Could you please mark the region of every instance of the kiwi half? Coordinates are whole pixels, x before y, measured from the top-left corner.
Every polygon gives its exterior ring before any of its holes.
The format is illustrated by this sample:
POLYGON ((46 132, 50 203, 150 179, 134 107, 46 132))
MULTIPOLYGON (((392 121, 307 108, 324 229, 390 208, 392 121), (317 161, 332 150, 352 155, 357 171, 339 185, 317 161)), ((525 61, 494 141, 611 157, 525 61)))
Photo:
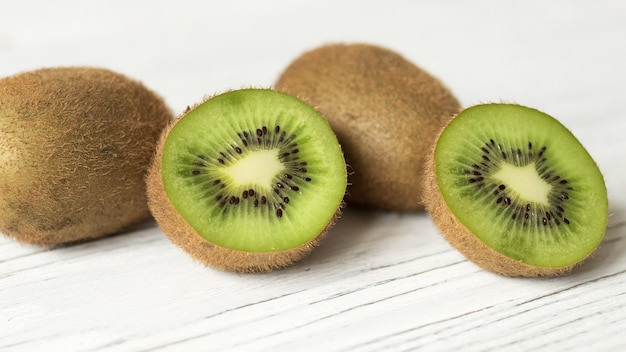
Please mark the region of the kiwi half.
POLYGON ((350 171, 349 180, 351 186, 346 200, 348 204, 361 207, 402 211, 423 210, 420 196, 423 161, 433 138, 447 119, 460 110, 460 104, 447 87, 439 80, 395 52, 379 46, 358 44, 334 44, 322 46, 301 55, 286 68, 275 84, 276 89, 299 97, 313 106, 329 121, 343 148, 350 171))
POLYGON ((242 89, 215 96, 189 110, 164 133, 157 149, 157 154, 148 177, 148 190, 151 210, 165 234, 175 243, 197 260, 207 265, 229 271, 249 272, 266 271, 289 265, 307 255, 326 233, 339 215, 347 183, 346 167, 341 148, 329 124, 310 106, 292 96, 266 89, 242 89))
POLYGON ((48 246, 95 238, 116 233, 150 216, 146 196, 145 176, 161 132, 174 117, 161 98, 142 84, 123 75, 105 69, 89 67, 57 67, 25 72, 0 80, 0 232, 21 242, 48 246))
POLYGON ((592 253, 602 241, 608 221, 608 208, 607 193, 603 178, 593 159, 567 128, 550 116, 537 110, 513 104, 482 104, 465 109, 449 122, 439 135, 426 163, 424 182, 424 201, 429 212, 445 238, 465 256, 483 268, 506 276, 554 276, 568 273, 592 253))

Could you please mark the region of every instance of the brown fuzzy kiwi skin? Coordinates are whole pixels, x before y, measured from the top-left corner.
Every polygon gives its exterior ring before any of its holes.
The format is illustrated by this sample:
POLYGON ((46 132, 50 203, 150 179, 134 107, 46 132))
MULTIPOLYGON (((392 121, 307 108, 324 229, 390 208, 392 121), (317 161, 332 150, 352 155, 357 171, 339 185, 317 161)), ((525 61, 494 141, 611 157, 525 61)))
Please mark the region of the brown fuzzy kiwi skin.
POLYGON ((317 236, 300 246, 292 249, 273 252, 249 252, 227 248, 212 243, 201 237, 195 229, 189 225, 171 203, 164 188, 161 165, 163 153, 163 147, 169 133, 178 121, 183 118, 185 113, 194 108, 189 106, 184 113, 164 130, 159 141, 146 181, 147 185, 148 204, 152 214, 161 229, 171 242, 188 254, 191 258, 204 265, 224 271, 244 273, 263 273, 290 266, 308 256, 321 242, 340 216, 343 203, 339 206, 334 215, 326 226, 317 236))
POLYGON ((531 265, 504 255, 489 247, 476 236, 459 221, 449 209, 440 191, 436 174, 435 156, 436 142, 447 125, 453 120, 456 115, 447 121, 434 140, 426 157, 422 186, 423 202, 428 213, 444 238, 463 255, 480 267, 488 271, 505 276, 516 277, 551 277, 569 274, 577 266, 583 261, 573 265, 561 267, 542 267, 531 265))
POLYGON ((150 217, 145 189, 145 176, 160 134, 174 116, 162 99, 139 82, 107 69, 92 67, 53 67, 24 72, 0 80, 0 232, 20 242, 50 247, 115 234, 150 217))
POLYGON ((314 107, 328 120, 342 145, 347 163, 350 167, 350 192, 346 198, 347 204, 368 208, 402 211, 422 210, 420 190, 423 160, 431 140, 445 120, 460 109, 460 103, 443 83, 395 52, 375 45, 354 43, 356 44, 329 44, 304 53, 293 61, 283 72, 275 84, 275 89, 297 96, 314 107))

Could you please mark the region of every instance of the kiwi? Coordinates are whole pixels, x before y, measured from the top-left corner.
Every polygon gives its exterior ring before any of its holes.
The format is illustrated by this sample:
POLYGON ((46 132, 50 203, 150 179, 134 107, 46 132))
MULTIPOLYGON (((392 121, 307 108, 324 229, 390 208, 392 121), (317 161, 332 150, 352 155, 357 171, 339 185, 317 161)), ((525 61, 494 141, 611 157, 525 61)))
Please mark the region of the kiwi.
POLYGON ((608 220, 608 207, 607 192, 602 175, 593 159, 572 133, 557 120, 538 110, 514 104, 482 104, 465 109, 448 122, 439 135, 426 162, 423 193, 427 210, 445 238, 465 256, 486 270, 508 276, 555 276, 569 273, 597 248, 604 236, 608 220))
POLYGON ((51 246, 114 234, 150 216, 145 191, 145 176, 161 132, 174 117, 161 98, 140 83, 120 74, 105 69, 90 67, 56 67, 24 72, 0 80, 0 232, 23 243, 51 246))
POLYGON ((420 189, 424 157, 434 136, 448 117, 460 110, 460 104, 447 87, 439 80, 398 54, 388 49, 368 44, 331 44, 319 47, 296 58, 283 72, 275 84, 276 89, 297 96, 315 107, 329 121, 343 148, 350 171, 349 180, 351 186, 346 200, 348 204, 368 208, 402 211, 422 210, 420 189))
POLYGON ((155 218, 166 235, 193 258, 205 265, 228 271, 245 272, 263 272, 290 265, 306 256, 320 242, 339 215, 347 184, 346 166, 341 148, 329 124, 313 108, 292 96, 267 89, 241 89, 214 96, 188 110, 166 130, 161 139, 148 178, 149 205, 155 218))

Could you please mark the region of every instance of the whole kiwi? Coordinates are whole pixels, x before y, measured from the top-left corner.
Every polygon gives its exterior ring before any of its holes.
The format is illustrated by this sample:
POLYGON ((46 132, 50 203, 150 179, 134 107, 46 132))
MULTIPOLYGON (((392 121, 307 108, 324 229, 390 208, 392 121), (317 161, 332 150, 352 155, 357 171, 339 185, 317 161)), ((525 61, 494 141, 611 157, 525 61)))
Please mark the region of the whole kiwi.
POLYGON ((95 238, 112 234, 149 217, 145 188, 145 176, 160 133, 174 117, 162 99, 139 82, 106 69, 90 67, 54 67, 25 72, 0 80, 0 232, 20 242, 48 246, 95 238))
POLYGON ((434 137, 446 119, 460 109, 460 104, 447 87, 439 80, 395 52, 375 45, 357 44, 333 44, 322 46, 301 55, 286 68, 275 84, 275 89, 295 95, 312 105, 329 121, 343 148, 347 162, 350 167, 348 205, 403 211, 423 210, 420 186, 424 157, 434 137))

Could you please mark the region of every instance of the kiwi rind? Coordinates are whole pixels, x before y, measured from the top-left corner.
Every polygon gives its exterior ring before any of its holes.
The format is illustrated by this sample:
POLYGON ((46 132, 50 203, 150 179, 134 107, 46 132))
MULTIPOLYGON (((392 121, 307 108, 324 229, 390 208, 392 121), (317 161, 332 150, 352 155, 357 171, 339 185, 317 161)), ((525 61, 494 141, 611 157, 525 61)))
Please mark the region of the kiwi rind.
MULTIPOLYGON (((451 117, 437 135, 425 162, 424 176, 422 185, 424 201, 427 210, 443 236, 450 244, 466 257, 482 268, 501 275, 516 277, 545 277, 565 275, 569 273, 584 262, 596 250, 605 232, 597 234, 582 234, 590 237, 591 246, 587 248, 587 254, 568 265, 561 265, 557 266, 530 264, 521 260, 500 252, 491 247, 470 230, 452 210, 442 194, 441 183, 437 175, 436 152, 441 135, 449 125, 458 115, 451 117)), ((606 190, 602 178, 593 160, 589 157, 587 166, 593 169, 589 172, 599 175, 599 183, 596 192, 600 200, 598 205, 605 210, 603 214, 598 214, 598 220, 599 226, 605 229, 608 221, 608 202, 606 196, 606 190)), ((562 134, 551 138, 564 138, 577 143, 574 136, 562 126, 562 134)), ((502 107, 510 106, 532 110, 516 104, 500 104, 480 104, 474 107, 488 105, 502 107)), ((489 221, 486 215, 484 221, 489 221)), ((597 210, 601 213, 602 209, 597 210)))
MULTIPOLYGON (((191 225, 189 220, 184 218, 180 210, 173 204, 171 196, 168 196, 164 182, 163 166, 165 145, 171 132, 180 121, 204 103, 222 95, 235 92, 260 91, 270 92, 274 94, 287 95, 270 89, 252 88, 233 90, 209 97, 189 108, 167 127, 162 134, 156 150, 155 156, 147 177, 147 186, 150 209, 160 228, 169 239, 195 260, 207 266, 226 271, 249 273, 270 271, 291 265, 307 256, 317 247, 340 216, 344 201, 339 201, 322 229, 303 243, 294 247, 280 250, 243 250, 214 243, 205 236, 200 234, 206 229, 198 229, 191 225)), ((347 175, 345 171, 345 161, 343 161, 344 173, 343 177, 344 181, 343 194, 347 183, 347 175)))
POLYGON ((149 218, 144 179, 160 133, 174 117, 162 98, 141 83, 119 73, 96 67, 51 67, 25 72, 1 79, 0 87, 0 232, 20 242, 48 247, 111 235, 149 218))
POLYGON ((361 43, 344 44, 339 43, 324 45, 304 53, 291 62, 281 74, 274 86, 278 90, 293 94, 315 107, 329 121, 343 148, 350 170, 349 181, 351 186, 346 201, 350 206, 401 211, 414 211, 423 209, 420 193, 420 188, 423 160, 432 138, 446 119, 460 109, 460 104, 453 94, 441 81, 392 50, 371 44, 361 43))

